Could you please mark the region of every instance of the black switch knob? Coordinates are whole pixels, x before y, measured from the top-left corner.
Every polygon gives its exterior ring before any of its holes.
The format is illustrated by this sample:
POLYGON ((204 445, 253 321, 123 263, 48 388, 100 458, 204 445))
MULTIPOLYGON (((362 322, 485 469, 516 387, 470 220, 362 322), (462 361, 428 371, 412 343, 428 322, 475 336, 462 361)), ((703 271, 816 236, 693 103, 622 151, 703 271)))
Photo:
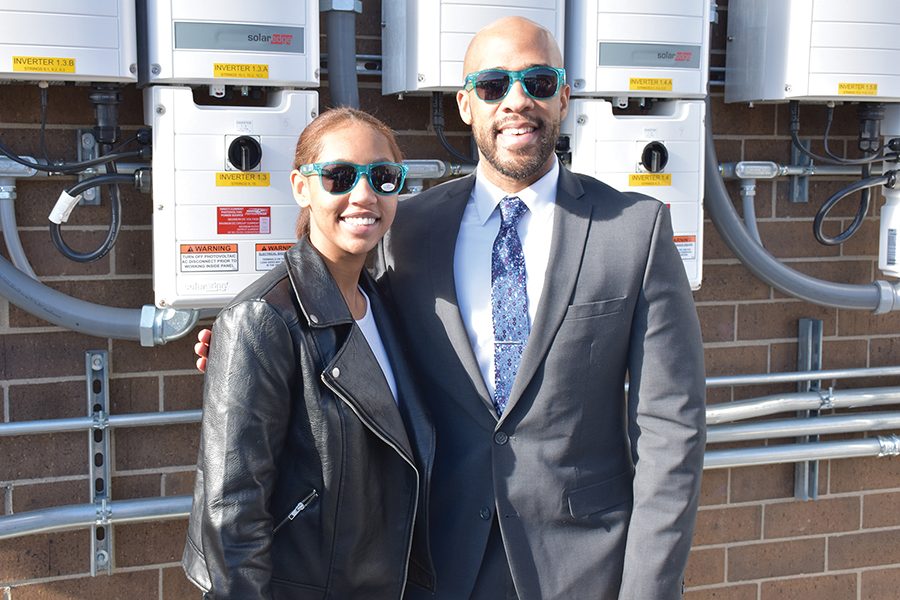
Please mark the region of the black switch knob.
POLYGON ((661 172, 665 167, 668 161, 669 156, 668 151, 664 145, 657 140, 646 145, 641 156, 641 163, 648 172, 654 173, 661 172))
POLYGON ((248 136, 240 136, 231 142, 228 149, 227 157, 230 164, 240 171, 249 171, 255 168, 260 164, 262 155, 262 149, 260 144, 255 138, 248 136))

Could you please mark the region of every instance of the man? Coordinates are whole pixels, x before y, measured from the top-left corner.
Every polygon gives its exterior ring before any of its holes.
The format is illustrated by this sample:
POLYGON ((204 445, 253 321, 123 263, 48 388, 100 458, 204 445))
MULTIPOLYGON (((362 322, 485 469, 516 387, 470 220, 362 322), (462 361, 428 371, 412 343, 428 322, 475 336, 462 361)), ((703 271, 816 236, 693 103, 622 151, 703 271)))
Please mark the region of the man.
POLYGON ((548 31, 523 18, 506 18, 487 26, 474 37, 465 56, 466 87, 456 94, 460 115, 472 128, 481 158, 475 175, 440 185, 402 203, 379 255, 380 284, 395 304, 411 360, 436 425, 436 452, 429 495, 430 537, 436 580, 424 581, 412 571, 406 597, 446 600, 560 599, 663 600, 679 598, 697 509, 705 434, 703 357, 698 321, 665 206, 653 199, 624 195, 594 179, 570 173, 559 165, 553 151, 569 99, 559 47, 548 31))
POLYGON ((624 195, 589 177, 575 175, 560 167, 554 154, 560 123, 568 108, 569 88, 560 77, 547 88, 548 67, 562 68, 561 51, 549 32, 524 18, 506 18, 487 26, 473 38, 465 57, 466 88, 456 93, 460 116, 471 127, 481 156, 475 175, 440 185, 404 202, 382 248, 382 281, 394 303, 436 427, 436 452, 430 496, 430 539, 437 581, 434 596, 408 589, 411 598, 662 600, 681 597, 683 574, 695 520, 704 445, 704 369, 698 320, 666 208, 655 200, 624 195), (519 256, 524 256, 524 286, 496 286, 507 265, 492 256, 501 225, 502 197, 516 196, 528 209, 518 209, 519 256), (497 322, 517 310, 527 311, 524 351, 517 340, 496 340, 494 333, 511 329, 497 322), (524 295, 526 308, 503 301, 524 295), (512 379, 500 369, 519 362, 512 379))

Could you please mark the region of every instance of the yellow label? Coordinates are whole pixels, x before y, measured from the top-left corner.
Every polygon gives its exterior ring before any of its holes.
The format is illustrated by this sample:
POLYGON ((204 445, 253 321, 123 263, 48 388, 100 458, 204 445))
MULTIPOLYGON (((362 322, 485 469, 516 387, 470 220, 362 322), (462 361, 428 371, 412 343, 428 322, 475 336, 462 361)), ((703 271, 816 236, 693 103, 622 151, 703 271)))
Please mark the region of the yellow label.
POLYGON ((638 173, 629 175, 629 187, 650 186, 672 186, 672 175, 667 173, 638 173))
POLYGON ((630 78, 629 83, 629 90, 634 91, 673 91, 673 80, 670 78, 630 78))
POLYGON ((265 64, 222 63, 214 63, 214 77, 216 78, 269 79, 269 66, 265 64))
POLYGON ((75 58, 28 56, 12 56, 12 68, 14 72, 64 73, 75 73, 75 58))
POLYGON ((838 83, 838 95, 853 95, 878 96, 878 83, 838 83))
POLYGON ((251 187, 269 187, 270 183, 270 173, 266 172, 216 172, 216 187, 232 187, 236 186, 251 187))

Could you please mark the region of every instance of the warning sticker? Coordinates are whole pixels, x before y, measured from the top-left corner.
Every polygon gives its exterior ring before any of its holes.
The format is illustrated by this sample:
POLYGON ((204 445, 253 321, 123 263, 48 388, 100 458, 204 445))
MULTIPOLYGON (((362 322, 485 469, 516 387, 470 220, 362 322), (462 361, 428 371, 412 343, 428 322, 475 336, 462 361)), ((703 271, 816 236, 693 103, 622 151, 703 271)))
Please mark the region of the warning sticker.
POLYGON ((238 271, 238 244, 180 244, 180 271, 185 272, 205 272, 238 271))
POLYGON ((75 73, 75 58, 48 57, 30 56, 12 56, 12 72, 66 73, 75 73))
POLYGON ((629 175, 629 186, 633 187, 650 186, 672 186, 672 174, 666 173, 636 173, 629 175))
POLYGON ((669 92, 673 90, 673 80, 670 78, 641 78, 633 77, 629 79, 629 91, 667 91, 669 92))
POLYGON ((878 83, 838 83, 838 95, 853 95, 878 96, 878 83))
POLYGON ((214 63, 213 74, 215 78, 236 78, 269 79, 269 64, 221 63, 214 63))
POLYGON ((238 186, 251 187, 269 187, 270 183, 270 173, 266 172, 216 172, 216 187, 234 187, 238 186))
POLYGON ((271 207, 217 207, 217 234, 222 235, 249 234, 271 234, 271 207))
POLYGON ((289 243, 281 243, 277 244, 255 244, 256 266, 256 271, 268 271, 282 263, 284 259, 284 253, 293 246, 289 243))
POLYGON ((685 235, 683 236, 673 236, 673 240, 678 250, 682 260, 695 260, 697 255, 696 251, 697 247, 696 235, 685 235))

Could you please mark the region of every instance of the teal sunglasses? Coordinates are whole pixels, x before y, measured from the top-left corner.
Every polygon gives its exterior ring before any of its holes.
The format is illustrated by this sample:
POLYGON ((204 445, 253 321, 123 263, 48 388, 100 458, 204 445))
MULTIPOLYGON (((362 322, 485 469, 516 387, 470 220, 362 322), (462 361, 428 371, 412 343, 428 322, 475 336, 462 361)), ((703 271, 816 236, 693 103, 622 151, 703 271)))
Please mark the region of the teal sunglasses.
POLYGON ((404 183, 408 170, 407 166, 399 163, 389 162, 379 162, 363 165, 347 162, 334 161, 328 162, 304 164, 299 167, 299 172, 306 176, 319 175, 322 186, 326 191, 334 195, 339 195, 348 193, 354 189, 359 180, 361 175, 365 176, 374 192, 380 195, 393 195, 399 193, 404 183))
POLYGON ((519 71, 512 71, 494 68, 479 71, 466 75, 464 89, 469 90, 474 89, 478 97, 483 101, 489 103, 499 102, 505 98, 515 81, 520 81, 527 95, 536 100, 546 100, 555 96, 565 81, 565 69, 548 66, 535 66, 519 71))

